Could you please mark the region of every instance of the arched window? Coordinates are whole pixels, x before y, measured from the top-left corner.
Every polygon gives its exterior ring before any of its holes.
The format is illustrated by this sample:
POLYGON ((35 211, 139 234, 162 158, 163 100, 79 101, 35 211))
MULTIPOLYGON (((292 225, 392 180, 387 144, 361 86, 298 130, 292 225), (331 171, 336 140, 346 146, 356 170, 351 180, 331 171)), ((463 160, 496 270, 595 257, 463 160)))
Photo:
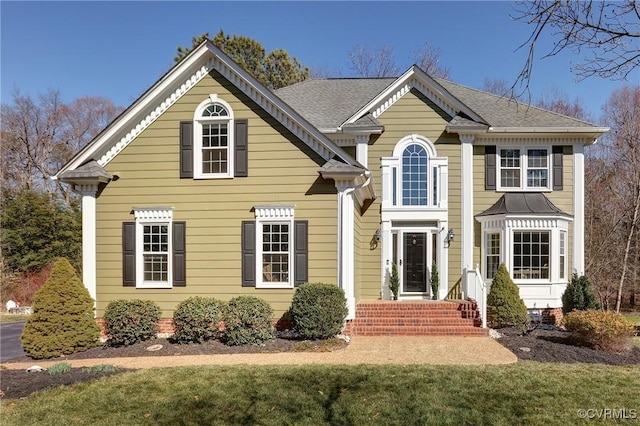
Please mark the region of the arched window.
POLYGON ((229 105, 215 96, 211 96, 201 103, 196 110, 194 117, 194 169, 196 177, 202 178, 228 177, 233 176, 233 114, 229 105))
POLYGON ((410 144, 404 150, 402 156, 402 205, 409 206, 424 206, 428 204, 428 156, 424 147, 418 144, 410 144))

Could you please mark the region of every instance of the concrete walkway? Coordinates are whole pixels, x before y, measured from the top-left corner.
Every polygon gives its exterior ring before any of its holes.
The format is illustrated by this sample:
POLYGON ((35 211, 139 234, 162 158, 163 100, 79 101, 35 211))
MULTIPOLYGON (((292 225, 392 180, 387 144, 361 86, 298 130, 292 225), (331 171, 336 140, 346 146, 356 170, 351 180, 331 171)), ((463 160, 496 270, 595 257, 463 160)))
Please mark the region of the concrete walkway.
MULTIPOLYGON (((320 353, 308 352, 294 352, 259 354, 233 354, 182 356, 157 356, 145 357, 68 360, 72 367, 83 367, 104 364, 115 365, 124 368, 146 368, 203 365, 291 365, 314 364, 341 364, 346 365, 369 364, 395 364, 399 365, 420 364, 449 365, 472 365, 507 364, 517 362, 517 356, 490 337, 463 337, 453 336, 431 337, 408 337, 404 336, 382 337, 370 337, 358 336, 353 338, 346 349, 333 352, 320 353)), ((2 365, 8 369, 25 369, 36 364, 46 368, 61 361, 50 361, 44 360, 25 363, 6 363, 2 365)))

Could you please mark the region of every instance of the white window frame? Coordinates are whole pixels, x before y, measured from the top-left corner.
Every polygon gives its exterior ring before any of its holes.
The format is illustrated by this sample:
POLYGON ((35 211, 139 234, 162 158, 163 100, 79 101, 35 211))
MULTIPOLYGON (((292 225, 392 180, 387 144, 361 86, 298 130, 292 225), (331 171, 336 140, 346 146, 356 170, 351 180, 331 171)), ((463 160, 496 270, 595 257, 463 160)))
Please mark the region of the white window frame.
MULTIPOLYGON (((552 280, 553 273, 553 269, 559 265, 559 256, 555 259, 553 247, 554 241, 554 234, 551 229, 515 229, 511 231, 510 258, 511 268, 510 273, 514 281, 543 281, 547 282, 552 280), (528 277, 515 277, 515 268, 514 264, 515 256, 515 234, 523 234, 527 233, 533 235, 534 233, 539 235, 546 234, 548 237, 547 246, 548 252, 546 256, 548 258, 547 269, 547 277, 538 277, 534 278, 528 277)), ((536 256, 541 258, 544 255, 540 253, 536 254, 531 253, 525 254, 519 254, 524 259, 527 255, 531 261, 536 256)), ((543 266, 539 266, 535 269, 538 270, 543 271, 543 266)), ((529 269, 533 272, 533 266, 529 265, 529 269)), ((522 271, 525 267, 521 265, 521 269, 522 271)), ((531 246, 533 246, 534 242, 530 242, 531 246)), ((542 246, 542 242, 537 242, 542 246)), ((523 247, 524 243, 521 242, 523 247)))
POLYGON ((200 103, 196 109, 194 115, 193 147, 194 155, 194 179, 210 179, 233 178, 234 174, 234 154, 235 150, 234 119, 233 111, 230 105, 215 94, 211 94, 208 98, 200 103), (202 142, 203 134, 203 124, 218 123, 227 123, 227 173, 204 173, 202 165, 203 157, 203 146, 202 142), (203 114, 206 109, 214 104, 218 104, 226 109, 229 115, 226 117, 203 117, 203 114))
POLYGON ((502 261, 504 251, 503 247, 504 241, 501 230, 499 229, 486 229, 483 233, 483 244, 482 246, 484 251, 483 256, 483 263, 484 279, 491 281, 495 277, 490 277, 488 274, 488 260, 489 256, 495 256, 495 254, 490 253, 489 249, 490 235, 497 235, 499 240, 498 253, 498 266, 502 261))
POLYGON ((295 241, 294 216, 295 205, 266 205, 264 206, 254 206, 256 221, 256 288, 293 288, 295 275, 294 248, 295 241), (288 280, 280 282, 263 281, 263 224, 285 224, 289 226, 288 245, 288 280))
POLYGON ((559 233, 559 279, 563 281, 567 281, 568 279, 567 275, 568 271, 568 255, 567 251, 568 245, 568 232, 565 230, 560 230, 559 233), (564 261, 560 261, 561 258, 564 261))
POLYGON ((155 208, 151 209, 143 208, 133 208, 136 223, 136 288, 173 288, 173 249, 172 208, 155 208), (166 225, 168 234, 167 269, 167 281, 149 281, 145 280, 144 261, 144 225, 166 225))
POLYGON ((505 192, 512 191, 552 191, 552 181, 553 172, 552 167, 552 151, 551 146, 542 146, 530 145, 528 146, 498 146, 496 150, 496 180, 497 190, 505 192), (547 186, 528 186, 528 180, 527 176, 529 170, 545 170, 540 167, 529 167, 528 162, 528 150, 546 150, 547 166, 546 165, 547 175, 547 186), (520 185, 512 187, 508 186, 502 186, 502 170, 511 170, 515 168, 511 167, 502 167, 502 150, 520 150, 519 160, 520 164, 519 168, 520 172, 520 185))

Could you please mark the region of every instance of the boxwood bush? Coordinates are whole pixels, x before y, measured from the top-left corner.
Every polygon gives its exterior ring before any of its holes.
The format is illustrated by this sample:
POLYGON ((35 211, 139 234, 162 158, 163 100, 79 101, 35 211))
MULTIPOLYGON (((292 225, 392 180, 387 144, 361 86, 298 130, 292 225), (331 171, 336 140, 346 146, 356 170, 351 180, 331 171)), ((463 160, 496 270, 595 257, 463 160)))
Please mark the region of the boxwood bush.
POLYGON ((634 326, 621 314, 609 311, 589 310, 569 312, 564 318, 564 324, 568 331, 573 332, 575 337, 581 342, 593 348, 611 352, 623 352, 630 349, 634 332, 634 326))
POLYGON ((326 339, 334 336, 342 330, 348 311, 343 290, 334 285, 325 283, 306 283, 296 289, 290 310, 293 328, 302 337, 306 339, 326 339))
POLYGON ((61 258, 55 262, 50 277, 34 295, 33 313, 26 322, 21 337, 21 343, 24 350, 28 355, 34 358, 51 358, 83 351, 100 345, 100 329, 94 318, 94 302, 70 263, 67 259, 61 258))
POLYGON ((275 337, 275 328, 272 320, 273 314, 273 310, 267 302, 257 297, 251 296, 238 296, 228 301, 223 310, 223 314, 224 330, 222 340, 227 344, 232 346, 241 345, 251 345, 260 344, 267 340, 275 337))
POLYGON ((159 331, 159 324, 161 317, 161 310, 155 302, 148 300, 132 299, 134 300, 116 300, 109 303, 105 311, 104 322, 105 320, 105 329, 108 339, 107 344, 114 346, 126 346, 154 338, 159 331))
POLYGON ((519 289, 512 280, 506 267, 504 264, 500 264, 493 280, 487 297, 488 317, 493 327, 517 326, 526 329, 530 322, 526 306, 519 295, 519 289))
POLYGON ((207 298, 198 296, 194 296, 183 301, 179 304, 174 312, 173 317, 174 332, 173 339, 179 343, 188 343, 195 342, 199 343, 219 337, 220 333, 219 329, 222 318, 222 309, 223 303, 215 298, 207 298))

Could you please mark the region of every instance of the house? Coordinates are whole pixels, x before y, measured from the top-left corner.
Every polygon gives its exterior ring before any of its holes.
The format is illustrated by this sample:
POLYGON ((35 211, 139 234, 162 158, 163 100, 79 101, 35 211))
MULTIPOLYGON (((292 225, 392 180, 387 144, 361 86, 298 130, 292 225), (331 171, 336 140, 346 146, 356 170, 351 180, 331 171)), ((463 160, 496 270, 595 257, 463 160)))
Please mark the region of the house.
POLYGON ((399 305, 402 301, 475 299, 484 320, 484 296, 499 263, 505 262, 528 308, 553 315, 561 306, 561 297, 572 272, 584 272, 584 147, 594 143, 607 129, 440 79, 434 79, 414 65, 398 78, 309 80, 273 92, 264 87, 210 42, 204 42, 159 80, 59 171, 55 178, 74 186, 82 196, 83 226, 83 281, 96 303, 98 319, 112 299, 146 298, 158 302, 168 325, 175 305, 191 295, 211 296, 224 300, 241 294, 256 295, 268 301, 279 315, 288 309, 296 285, 311 281, 335 283, 346 292, 350 320, 357 319, 357 305, 391 298, 388 284, 392 263, 398 266, 400 280, 399 305), (436 294, 432 294, 429 274, 435 264, 441 281, 436 294))

